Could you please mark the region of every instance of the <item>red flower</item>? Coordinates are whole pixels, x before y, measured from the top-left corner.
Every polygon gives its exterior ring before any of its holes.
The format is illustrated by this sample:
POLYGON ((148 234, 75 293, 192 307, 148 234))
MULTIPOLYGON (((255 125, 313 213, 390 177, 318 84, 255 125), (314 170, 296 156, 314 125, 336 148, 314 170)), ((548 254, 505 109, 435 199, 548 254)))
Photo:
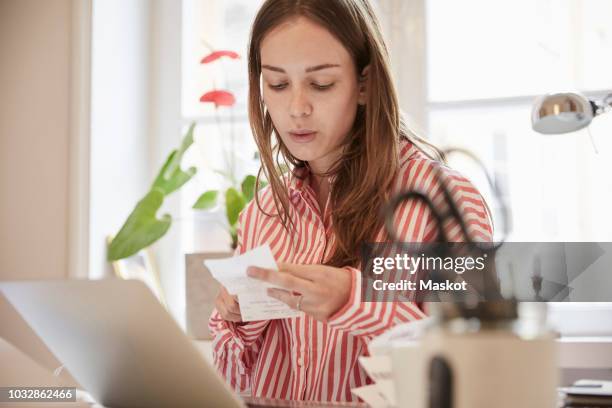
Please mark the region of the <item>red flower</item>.
POLYGON ((220 50, 218 51, 212 52, 212 53, 204 57, 201 61, 202 64, 206 64, 214 61, 222 57, 227 57, 232 59, 236 59, 240 58, 238 53, 234 52, 235 51, 224 50, 220 50))
POLYGON ((201 96, 200 102, 211 102, 215 104, 215 107, 224 106, 233 106, 235 103, 235 98, 233 94, 227 91, 221 90, 216 90, 208 92, 201 96))

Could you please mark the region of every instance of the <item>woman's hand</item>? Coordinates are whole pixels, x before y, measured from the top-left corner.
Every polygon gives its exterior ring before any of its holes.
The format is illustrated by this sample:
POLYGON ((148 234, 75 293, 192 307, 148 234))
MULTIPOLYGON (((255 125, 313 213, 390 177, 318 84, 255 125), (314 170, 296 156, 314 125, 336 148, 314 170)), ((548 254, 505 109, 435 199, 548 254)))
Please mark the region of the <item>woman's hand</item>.
POLYGON ((229 294, 224 286, 220 286, 220 291, 215 301, 215 306, 221 317, 225 320, 235 322, 242 322, 237 296, 229 294))
POLYGON ((270 283, 284 289, 268 288, 268 295, 281 301, 293 308, 301 310, 320 321, 326 321, 338 311, 347 303, 350 296, 352 274, 346 269, 320 265, 306 265, 279 263, 279 271, 272 270, 255 267, 249 267, 247 271, 248 276, 270 283))

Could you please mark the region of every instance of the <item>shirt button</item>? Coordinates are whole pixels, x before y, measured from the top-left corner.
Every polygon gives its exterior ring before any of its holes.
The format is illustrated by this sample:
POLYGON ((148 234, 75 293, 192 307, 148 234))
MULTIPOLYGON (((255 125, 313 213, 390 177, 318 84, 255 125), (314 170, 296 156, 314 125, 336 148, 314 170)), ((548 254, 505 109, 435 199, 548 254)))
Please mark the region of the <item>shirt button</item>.
POLYGON ((302 366, 303 364, 303 360, 301 357, 297 359, 297 364, 298 366, 302 366))

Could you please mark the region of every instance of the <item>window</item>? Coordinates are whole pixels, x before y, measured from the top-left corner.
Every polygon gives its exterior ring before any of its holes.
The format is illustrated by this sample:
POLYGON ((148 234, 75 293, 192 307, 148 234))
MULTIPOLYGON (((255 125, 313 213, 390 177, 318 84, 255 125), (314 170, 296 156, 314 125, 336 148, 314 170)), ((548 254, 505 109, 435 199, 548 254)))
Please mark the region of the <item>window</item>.
POLYGON ((612 89, 612 27, 606 17, 612 15, 612 3, 605 0, 529 0, 498 2, 471 0, 456 2, 449 0, 426 0, 426 21, 428 133, 434 141, 443 145, 461 145, 472 150, 484 160, 502 186, 506 201, 512 209, 514 227, 511 241, 610 241, 612 237, 612 219, 605 216, 607 203, 612 200, 612 183, 609 178, 612 141, 608 136, 612 131, 612 117, 603 116, 596 119, 590 128, 570 135, 545 136, 532 132, 530 121, 531 104, 537 95, 568 90, 577 90, 597 97, 612 89), (590 135, 594 140, 598 153, 591 143, 590 135))
POLYGON ((226 225, 222 210, 210 212, 192 212, 191 206, 200 194, 207 190, 229 187, 229 180, 218 172, 233 172, 239 181, 248 174, 256 175, 259 165, 255 158, 256 146, 251 134, 247 116, 247 50, 250 26, 262 1, 242 0, 210 1, 201 0, 183 0, 183 68, 182 91, 182 116, 186 127, 194 120, 197 124, 194 136, 196 149, 191 149, 185 159, 184 166, 193 165, 200 169, 192 181, 181 190, 182 214, 191 221, 184 224, 192 226, 183 230, 183 252, 192 252, 200 250, 215 251, 228 250, 229 238, 225 229, 226 225), (237 102, 232 108, 220 107, 217 111, 212 104, 204 104, 199 101, 201 94, 214 89, 230 90, 235 96, 237 102), (222 59, 210 64, 200 64, 201 59, 213 50, 233 50, 241 56, 238 60, 222 59))
MULTIPOLYGON (((612 91, 612 29, 609 21, 612 11, 612 2, 604 0, 537 0, 505 1, 467 0, 460 2, 449 0, 426 0, 425 5, 427 68, 427 121, 429 138, 441 145, 463 146, 475 152, 487 165, 502 188, 504 199, 512 210, 513 226, 509 241, 610 241, 612 237, 612 219, 607 216, 609 204, 612 200, 612 182, 608 176, 612 169, 612 115, 597 117, 589 128, 567 135, 545 136, 532 132, 530 121, 531 105, 536 95, 576 89, 593 97, 600 97, 612 91)), ((604 324, 612 318, 612 304, 600 303, 551 304, 551 321, 564 335, 610 335, 610 326, 604 324)), ((457 162, 457 167, 476 180, 479 176, 457 162)), ((484 184, 478 183, 490 203, 493 199, 484 184)))

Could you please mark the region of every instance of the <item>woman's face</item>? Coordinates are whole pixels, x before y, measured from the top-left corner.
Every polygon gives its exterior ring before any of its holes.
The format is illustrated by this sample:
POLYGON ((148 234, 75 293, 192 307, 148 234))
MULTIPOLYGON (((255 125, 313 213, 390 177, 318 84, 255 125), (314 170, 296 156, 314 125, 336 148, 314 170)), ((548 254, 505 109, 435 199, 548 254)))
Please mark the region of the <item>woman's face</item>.
POLYGON ((264 102, 281 139, 292 155, 301 160, 307 161, 315 172, 326 172, 339 155, 341 142, 351 129, 355 118, 358 103, 364 103, 364 96, 360 89, 355 67, 351 56, 341 43, 326 29, 302 17, 285 22, 271 30, 264 38, 261 45, 262 79, 262 89, 264 102))

